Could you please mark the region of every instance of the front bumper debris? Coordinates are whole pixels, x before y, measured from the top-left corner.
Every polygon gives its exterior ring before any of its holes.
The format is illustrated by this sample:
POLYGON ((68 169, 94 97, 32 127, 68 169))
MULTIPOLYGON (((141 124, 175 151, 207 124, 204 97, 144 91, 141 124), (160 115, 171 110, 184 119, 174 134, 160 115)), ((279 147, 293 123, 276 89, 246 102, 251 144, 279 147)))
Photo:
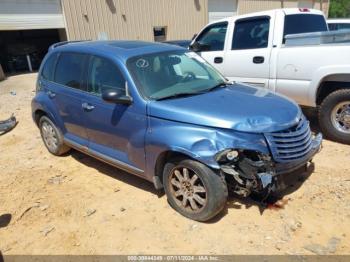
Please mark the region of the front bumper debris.
POLYGON ((224 174, 230 189, 230 190, 239 195, 243 196, 247 196, 253 193, 263 195, 265 199, 269 194, 278 190, 277 180, 281 175, 290 173, 302 167, 306 167, 313 157, 317 153, 321 150, 322 142, 322 134, 317 134, 312 140, 312 146, 309 152, 303 157, 294 161, 280 163, 273 160, 272 156, 253 151, 243 150, 239 151, 238 157, 232 161, 220 162, 221 172, 224 174))
POLYGON ((0 121, 0 135, 1 135, 10 131, 16 126, 18 122, 17 121, 14 115, 11 116, 11 117, 6 120, 2 121, 0 121))

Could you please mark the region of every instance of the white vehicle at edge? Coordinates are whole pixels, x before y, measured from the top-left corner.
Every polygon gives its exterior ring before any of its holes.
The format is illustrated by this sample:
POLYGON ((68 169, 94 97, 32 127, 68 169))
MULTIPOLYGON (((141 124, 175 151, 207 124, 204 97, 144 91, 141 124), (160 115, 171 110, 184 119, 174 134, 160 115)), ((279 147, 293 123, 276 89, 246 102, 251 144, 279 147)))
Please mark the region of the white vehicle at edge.
POLYGON ((226 18, 209 24, 193 39, 190 49, 198 53, 222 73, 228 80, 241 82, 258 86, 283 94, 293 99, 303 106, 318 108, 319 121, 322 132, 328 137, 336 141, 350 144, 350 44, 346 41, 350 40, 350 33, 344 31, 317 33, 328 30, 325 17, 321 11, 309 9, 279 9, 226 18))
POLYGON ((338 19, 328 19, 327 22, 329 29, 329 30, 333 31, 336 30, 340 30, 349 29, 350 31, 350 19, 342 18, 344 19, 340 19, 336 18, 338 19))

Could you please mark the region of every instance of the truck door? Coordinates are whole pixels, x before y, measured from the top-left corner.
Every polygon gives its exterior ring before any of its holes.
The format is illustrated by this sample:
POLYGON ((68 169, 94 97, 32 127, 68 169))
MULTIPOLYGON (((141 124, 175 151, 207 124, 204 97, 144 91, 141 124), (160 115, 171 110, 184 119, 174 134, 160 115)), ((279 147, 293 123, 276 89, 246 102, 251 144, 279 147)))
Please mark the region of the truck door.
POLYGON ((224 65, 223 61, 224 53, 224 49, 227 29, 228 27, 228 21, 223 21, 225 22, 220 22, 208 25, 205 29, 203 29, 199 35, 198 35, 193 43, 190 47, 190 49, 196 52, 201 56, 208 62, 211 64, 222 73, 224 73, 224 65))
POLYGON ((270 65, 270 55, 272 47, 272 39, 273 35, 270 29, 270 24, 274 24, 272 20, 269 16, 259 16, 240 19, 235 21, 233 30, 228 35, 231 40, 226 48, 226 51, 223 63, 224 67, 223 74, 230 80, 241 82, 258 86, 268 88, 270 65))

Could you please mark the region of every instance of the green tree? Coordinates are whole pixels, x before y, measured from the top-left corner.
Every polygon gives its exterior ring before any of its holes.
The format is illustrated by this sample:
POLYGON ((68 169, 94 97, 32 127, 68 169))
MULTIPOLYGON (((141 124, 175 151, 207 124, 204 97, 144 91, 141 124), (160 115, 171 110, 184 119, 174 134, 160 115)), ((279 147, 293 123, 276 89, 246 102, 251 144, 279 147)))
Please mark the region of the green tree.
POLYGON ((330 0, 330 4, 329 15, 330 18, 350 18, 350 0, 330 0))

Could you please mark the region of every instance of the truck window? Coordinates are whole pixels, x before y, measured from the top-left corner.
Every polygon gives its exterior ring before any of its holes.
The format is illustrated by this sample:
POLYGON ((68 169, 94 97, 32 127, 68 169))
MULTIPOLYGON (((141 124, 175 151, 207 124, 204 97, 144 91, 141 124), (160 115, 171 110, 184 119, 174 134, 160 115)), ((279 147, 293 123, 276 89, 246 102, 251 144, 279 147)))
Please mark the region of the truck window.
POLYGON ((329 30, 333 31, 337 30, 350 29, 350 22, 349 24, 343 23, 330 23, 328 24, 329 30))
POLYGON ((228 23, 226 22, 221 22, 223 23, 219 23, 213 24, 204 29, 202 33, 197 37, 196 41, 200 43, 201 45, 205 45, 209 46, 207 51, 221 51, 224 49, 224 45, 225 39, 228 23))
POLYGON ((232 43, 232 50, 251 49, 262 48, 266 48, 268 45, 270 20, 267 16, 262 18, 246 19, 236 21, 235 26, 232 43))
POLYGON ((283 40, 283 44, 285 41, 285 36, 291 34, 309 33, 313 32, 317 32, 328 31, 328 28, 325 19, 322 15, 304 14, 295 14, 293 15, 286 15, 285 18, 284 29, 283 40))

